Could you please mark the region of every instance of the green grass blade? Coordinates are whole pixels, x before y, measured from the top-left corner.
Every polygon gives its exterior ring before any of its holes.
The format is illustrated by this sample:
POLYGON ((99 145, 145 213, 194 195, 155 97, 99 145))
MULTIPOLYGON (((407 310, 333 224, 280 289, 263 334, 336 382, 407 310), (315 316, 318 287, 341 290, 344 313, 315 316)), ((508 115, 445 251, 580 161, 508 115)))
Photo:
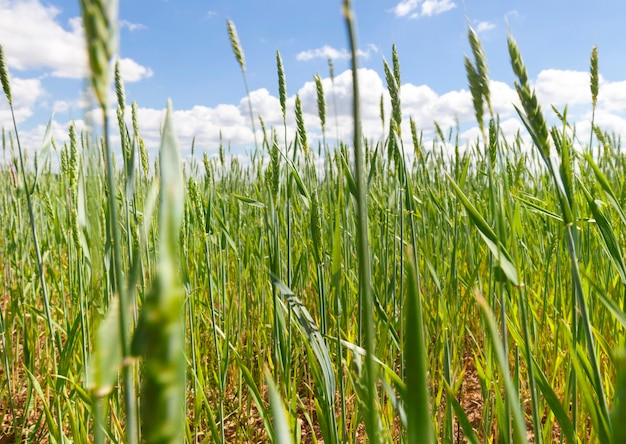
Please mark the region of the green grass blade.
POLYGON ((332 402, 334 399, 336 388, 335 376, 329 352, 325 341, 312 317, 304 305, 290 289, 280 281, 275 280, 274 284, 279 292, 285 297, 287 303, 294 315, 299 327, 303 330, 308 345, 311 347, 314 354, 322 371, 325 383, 326 400, 332 402))
POLYGON ((579 184, 587 201, 594 218, 604 244, 608 251, 611 259, 623 283, 626 284, 626 265, 623 258, 619 244, 619 242, 613 230, 609 221, 600 208, 597 200, 592 197, 590 193, 580 181, 579 184))
POLYGON ((613 444, 622 443, 626 442, 626 427, 624 426, 626 423, 626 348, 618 353, 616 365, 617 371, 613 409, 611 417, 613 425, 613 444))
POLYGON ((429 406, 430 402, 427 373, 427 355, 424 338, 424 323, 421 300, 417 282, 416 270, 413 261, 414 256, 410 250, 407 254, 406 268, 407 282, 405 314, 406 312, 404 352, 405 356, 406 394, 405 402, 408 428, 408 444, 431 443, 435 442, 432 426, 432 418, 429 406))
POLYGON ((90 379, 87 386, 93 392, 96 397, 102 397, 110 393, 113 389, 114 385, 117 381, 118 373, 122 359, 122 348, 119 327, 119 298, 116 297, 111 301, 108 312, 98 328, 96 334, 94 351, 91 357, 91 362, 89 366, 90 372, 90 379))
POLYGON ((275 442, 278 444, 291 444, 292 442, 291 436, 282 400, 271 375, 266 369, 264 372, 270 398, 270 407, 272 412, 273 418, 275 437, 275 442))
POLYGON ((544 373, 537 363, 535 359, 533 358, 534 373, 537 386, 541 392, 548 406, 555 416, 559 424, 561 431, 567 442, 574 444, 577 442, 574 433, 574 428, 569 416, 544 373))
POLYGON ((263 203, 254 199, 250 198, 234 193, 231 196, 238 200, 247 205, 258 208, 263 208, 266 206, 263 203))
POLYGON ((450 175, 446 172, 446 176, 452 186, 454 192, 464 206, 471 220, 479 231, 480 234, 489 249, 494 256, 497 264, 504 274, 513 285, 519 285, 519 278, 516 267, 513 263, 510 255, 493 230, 457 184, 455 182, 450 175))
POLYGON ((618 213, 620 216, 622 223, 626 224, 626 215, 620 203, 618 198, 614 192, 606 176, 600 169, 589 153, 586 153, 584 156, 588 163, 591 167, 593 171, 597 181, 600 185, 603 190, 607 195, 609 197, 609 201, 618 213))
POLYGON ((491 310, 484 299, 479 294, 475 294, 476 300, 485 320, 487 331, 487 336, 495 353, 497 364, 503 379, 504 393, 508 400, 512 410, 515 442, 523 444, 528 444, 526 433, 526 426, 518 393, 513 383, 509 370, 508 360, 504 352, 498 333, 496 322, 491 310))

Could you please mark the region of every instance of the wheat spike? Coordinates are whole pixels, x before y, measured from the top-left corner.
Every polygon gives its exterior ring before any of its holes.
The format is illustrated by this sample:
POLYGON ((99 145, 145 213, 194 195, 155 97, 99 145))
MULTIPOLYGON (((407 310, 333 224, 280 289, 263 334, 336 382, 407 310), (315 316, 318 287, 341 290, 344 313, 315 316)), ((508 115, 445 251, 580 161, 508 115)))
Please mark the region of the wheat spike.
POLYGON ((323 88, 322 81, 319 75, 315 75, 314 79, 316 87, 317 98, 318 112, 321 124, 322 132, 326 131, 325 130, 326 118, 326 108, 324 92, 323 88))
POLYGON ((246 70, 245 59, 243 51, 241 47, 235 26, 232 20, 228 19, 227 22, 228 33, 233 51, 238 63, 239 63, 241 69, 245 74, 246 70))
POLYGON ((117 44, 116 24, 117 10, 117 0, 80 0, 86 39, 90 70, 91 81, 96 98, 101 108, 107 108, 107 92, 109 81, 109 74, 110 62, 115 52, 117 44))
POLYGON ((599 91, 599 85, 598 62, 598 50, 597 46, 593 46, 590 62, 590 86, 592 97, 592 105, 595 110, 597 103, 597 99, 599 91))
POLYGON ((284 121, 286 118, 286 81, 282 58, 279 51, 276 51, 276 59, 278 76, 279 98, 283 117, 284 121))
POLYGON ((12 105, 12 98, 9 79, 8 68, 7 64, 5 60, 4 52, 2 44, 0 46, 0 80, 5 95, 10 105, 12 105))
POLYGON ((493 114, 490 98, 489 81, 488 70, 486 62, 486 57, 479 39, 478 36, 472 27, 469 27, 468 32, 468 38, 473 53, 475 66, 477 75, 480 82, 480 90, 489 110, 490 114, 493 114))
POLYGON ((125 92, 123 83, 120 71, 120 63, 119 59, 115 62, 114 78, 117 100, 118 107, 121 111, 122 117, 125 110, 125 92))
POLYGON ((528 81, 527 72, 516 43, 512 36, 508 35, 508 46, 511 64, 514 72, 518 78, 519 84, 516 82, 515 87, 526 115, 526 118, 531 131, 531 135, 541 154, 545 161, 548 162, 550 155, 550 147, 549 134, 546 122, 534 90, 531 90, 528 81))
POLYGON ((297 132, 300 144, 306 155, 308 155, 308 147, 306 129, 304 124, 303 115, 300 96, 296 95, 295 108, 295 112, 297 128, 297 132))

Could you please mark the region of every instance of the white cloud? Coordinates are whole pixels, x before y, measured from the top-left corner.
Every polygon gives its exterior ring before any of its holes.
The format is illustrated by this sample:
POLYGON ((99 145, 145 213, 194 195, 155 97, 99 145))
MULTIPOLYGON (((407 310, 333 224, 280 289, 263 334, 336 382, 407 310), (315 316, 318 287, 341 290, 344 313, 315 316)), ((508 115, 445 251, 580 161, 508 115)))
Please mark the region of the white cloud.
POLYGON ((419 0, 403 0, 392 9, 397 17, 404 17, 408 15, 413 12, 417 8, 419 4, 419 0))
MULTIPOLYGON (((327 45, 320 48, 302 51, 296 55, 296 59, 300 61, 308 61, 315 58, 334 59, 332 60, 345 59, 349 59, 351 55, 350 51, 343 49, 336 49, 327 45)), ((359 50, 357 51, 357 55, 364 58, 369 58, 371 52, 378 53, 378 48, 374 45, 369 45, 367 51, 359 50)))
POLYGON ((495 24, 488 21, 481 21, 476 24, 476 32, 480 34, 491 30, 495 28, 496 26, 495 24))
MULTIPOLYGON (((45 97, 46 93, 39 79, 24 79, 14 77, 10 78, 11 92, 16 121, 19 124, 25 120, 33 114, 35 105, 41 98, 45 97)), ((12 127, 10 109, 3 93, 0 97, 0 126, 12 127)))
MULTIPOLYGON (((327 133, 333 136, 338 133, 340 138, 350 138, 353 130, 352 109, 352 70, 347 70, 335 76, 334 85, 330 78, 323 78, 322 83, 325 95, 326 109, 326 119, 327 133), (337 114, 337 123, 335 126, 335 110, 337 114), (336 102, 336 110, 334 106, 336 102)), ((362 67, 359 71, 359 78, 362 128, 364 136, 368 138, 377 138, 381 136, 380 107, 380 99, 382 94, 388 110, 390 108, 388 94, 382 80, 376 71, 362 67)), ((320 124, 317 105, 317 93, 315 83, 311 80, 297 91, 302 101, 305 122, 316 134, 321 134, 320 124)))
MULTIPOLYGON (((262 88, 250 93, 250 101, 252 105, 253 112, 255 116, 261 116, 266 125, 279 125, 282 121, 282 110, 281 110, 279 98, 272 96, 267 89, 262 88)), ((241 100, 238 108, 241 115, 246 116, 246 121, 249 126, 249 111, 248 98, 246 96, 241 100)), ((255 126, 258 122, 258 119, 255 120, 255 126)))
MULTIPOLYGON (((446 132, 459 123, 464 130, 459 136, 474 141, 478 135, 471 95, 467 88, 453 90, 439 94, 427 85, 404 83, 400 89, 403 116, 402 131, 409 144, 410 133, 409 118, 413 118, 419 131, 426 135, 434 133, 434 121, 446 132)), ((215 107, 196 106, 190 109, 174 111, 177 133, 183 150, 190 148, 192 137, 196 139, 197 152, 204 150, 215 151, 219 145, 219 135, 221 130, 225 145, 232 144, 236 152, 244 146, 252 147, 254 140, 250 125, 248 100, 245 96, 237 105, 219 105, 215 107)), ((352 75, 350 70, 346 70, 335 76, 334 84, 329 77, 321 78, 325 94, 326 110, 326 136, 330 139, 338 135, 341 140, 349 140, 352 136, 352 75)), ((380 100, 382 95, 387 120, 391 110, 390 100, 384 79, 374 69, 360 68, 359 73, 361 96, 361 118, 364 137, 374 141, 383 136, 383 126, 380 120, 380 100)), ((490 86, 493 110, 500 116, 503 134, 508 138, 513 137, 521 129, 523 138, 525 131, 512 105, 518 103, 517 95, 512 86, 503 82, 492 80, 490 86)), ((278 97, 273 96, 267 89, 262 88, 251 92, 250 97, 252 105, 258 141, 263 140, 258 121, 259 114, 263 119, 267 129, 276 128, 280 141, 283 136, 283 120, 278 97)), ((296 91, 302 102, 303 116, 311 147, 316 146, 321 137, 321 129, 317 106, 317 93, 315 83, 309 80, 296 91)), ((546 70, 539 74, 536 84, 547 90, 554 90, 553 96, 539 96, 545 113, 549 111, 549 99, 557 100, 559 104, 564 104, 565 96, 556 88, 560 83, 576 82, 577 76, 565 71, 546 70)), ((596 122, 606 125, 606 129, 626 135, 626 120, 604 106, 609 92, 625 86, 618 82, 610 84, 602 83, 600 90, 603 109, 598 111, 596 122), (603 86, 607 92, 603 94, 603 86)), ((156 153, 163 116, 163 110, 139 109, 140 130, 148 145, 156 153)), ((294 95, 287 98, 287 137, 291 142, 295 136, 294 95)), ((582 125, 589 120, 588 114, 575 114, 569 111, 573 124, 582 125)), ((614 109, 626 105, 626 93, 621 101, 611 102, 614 109)))
POLYGON ((84 75, 86 67, 86 58, 82 33, 79 18, 70 20, 68 29, 63 28, 56 20, 60 12, 57 8, 50 6, 45 6, 36 0, 6 1, 0 1, 0 40, 4 44, 9 67, 19 70, 46 68, 52 68, 52 75, 60 77, 80 78, 84 75))
POLYGON ((589 87, 589 74, 581 71, 547 69, 539 72, 535 85, 537 95, 541 102, 556 106, 584 104, 591 102, 591 95, 589 87))
MULTIPOLYGON (((81 90, 79 97, 72 100, 55 100, 52 106, 53 113, 63 113, 82 115, 86 109, 93 109, 95 105, 93 97, 91 95, 89 90, 81 90)), ((115 97, 115 93, 111 90, 110 97, 115 97)))
POLYGON ((519 131, 523 131, 524 126, 518 118, 510 118, 500 122, 500 127, 502 134, 507 140, 511 140, 519 131))
POLYGON ((626 118, 623 116, 616 115, 606 111, 607 110, 600 110, 596 113, 595 120, 595 125, 599 126, 603 131, 607 131, 609 133, 613 133, 621 135, 623 138, 626 134, 626 118))
POLYGON ((440 14, 456 8, 456 4, 451 0, 403 0, 395 6, 392 10, 397 17, 402 17, 417 18, 421 16, 432 16, 440 14))
POLYGON ((490 80, 490 97, 494 113, 499 114, 503 119, 516 114, 512 105, 520 103, 516 92, 510 85, 500 81, 490 80))
POLYGON ((149 78, 153 76, 153 72, 151 68, 144 67, 133 60, 128 58, 123 58, 119 60, 120 64, 120 71, 123 81, 127 83, 131 83, 139 81, 145 78, 149 78))
MULTIPOLYGON (((409 120, 412 116, 428 147, 434 133, 434 122, 438 123, 445 133, 459 124, 461 131, 461 143, 474 142, 480 135, 476 126, 472 99, 467 87, 439 93, 427 85, 403 83, 400 90, 403 117, 402 128, 407 147, 411 147, 409 120)), ((225 146, 233 145, 233 155, 253 150, 254 139, 250 123, 248 100, 245 96, 236 104, 222 104, 214 107, 200 106, 175 110, 175 127, 183 155, 189 154, 192 138, 196 143, 196 154, 207 150, 211 155, 216 152, 220 142, 220 131, 225 146)), ((556 123, 548 105, 552 103, 562 108, 566 103, 574 104, 569 111, 570 122, 576 127, 580 140, 588 140, 590 115, 590 104, 587 72, 544 70, 537 77, 535 83, 543 109, 549 122, 556 123)), ((361 119, 364 136, 370 140, 377 140, 384 136, 391 110, 390 101, 384 78, 375 70, 363 68, 359 70, 361 94, 361 119), (383 127, 380 117, 380 102, 382 96, 387 121, 383 127)), ((332 147, 335 136, 350 142, 353 127, 352 112, 352 74, 349 69, 335 76, 334 85, 329 77, 322 78, 326 107, 326 136, 332 147)), ((626 81, 610 82, 601 79, 596 122, 603 130, 626 136, 626 92, 626 81)), ((516 93, 510 84, 492 79, 490 86, 493 110, 500 116, 502 133, 510 142, 519 130, 525 142, 528 136, 513 108, 513 104, 518 102, 516 93)), ((283 121, 279 99, 262 87, 250 93, 258 141, 263 140, 257 116, 262 116, 268 132, 275 127, 282 147, 283 121)), ((322 135, 317 106, 317 93, 314 81, 307 81, 295 91, 301 100, 311 150, 315 152, 322 135)), ((139 108, 138 113, 140 132, 150 151, 152 160, 156 156, 165 109, 139 108)), ((14 92, 22 121, 45 94, 38 80, 15 80, 14 92)), ((60 113, 74 113, 82 117, 81 123, 99 121, 100 116, 93 112, 77 111, 88 102, 87 97, 82 97, 75 102, 55 101, 54 108, 60 113)), ((290 142, 294 140, 296 128, 294 114, 295 94, 287 98, 287 137, 290 142)), ((27 141, 35 146, 41 141, 43 126, 21 133, 27 141)), ((55 138, 60 145, 67 139, 67 122, 63 124, 55 122, 55 138)), ((0 102, 0 122, 4 120, 5 109, 0 102)), ((112 114, 111 123, 116 125, 116 119, 112 114)), ((131 125, 129 112, 126 124, 131 125)), ((112 135, 118 131, 112 127, 112 135)))
POLYGON ((125 28, 132 32, 140 30, 144 30, 148 29, 146 25, 139 23, 133 23, 129 21, 125 20, 119 20, 119 27, 121 28, 125 28))
MULTIPOLYGON (((81 17, 70 18, 66 26, 60 23, 58 17, 61 11, 53 6, 44 5, 38 0, 0 0, 0 41, 3 42, 9 68, 15 70, 44 69, 55 77, 78 79, 85 77, 87 72, 87 57, 84 40, 81 17)), ((137 79, 138 63, 132 62, 137 66, 132 71, 137 79)), ((149 68, 143 68, 144 72, 143 77, 148 77, 149 68)))
POLYGON ((599 106, 608 111, 615 112, 626 110, 626 80, 613 82, 603 82, 600 76, 599 92, 598 99, 599 106))
POLYGON ((421 16, 431 16, 440 14, 448 11, 455 8, 456 4, 450 0, 427 0, 422 4, 421 11, 421 16))

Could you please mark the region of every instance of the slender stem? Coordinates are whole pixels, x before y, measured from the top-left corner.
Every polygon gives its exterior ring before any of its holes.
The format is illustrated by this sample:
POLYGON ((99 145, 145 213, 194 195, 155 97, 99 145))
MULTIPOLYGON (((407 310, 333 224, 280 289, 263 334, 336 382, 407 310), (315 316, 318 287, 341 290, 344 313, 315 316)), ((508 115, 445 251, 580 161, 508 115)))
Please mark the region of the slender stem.
POLYGON ((215 313, 216 308, 214 298, 211 274, 212 265, 210 259, 209 233, 204 233, 204 242, 205 256, 207 267, 207 284, 209 299, 213 337, 215 348, 215 353, 218 372, 220 401, 219 404, 219 412, 220 430, 222 442, 225 442, 224 413, 223 405, 224 393, 222 381, 223 380, 222 371, 222 365, 221 354, 217 336, 217 329, 215 313))
POLYGON ((255 148, 258 153, 258 145, 254 121, 254 116, 252 106, 251 98, 248 84, 246 74, 245 76, 245 71, 242 70, 243 81, 247 96, 248 100, 248 105, 251 122, 251 128, 253 133, 255 148))
POLYGON ((358 253, 360 306, 362 307, 364 334, 364 347, 366 351, 366 388, 367 392, 365 424, 369 439, 372 444, 377 444, 379 440, 378 425, 379 419, 377 414, 376 395, 377 368, 374 359, 374 324, 372 308, 371 269, 371 262, 369 244, 367 193, 365 162, 361 139, 361 126, 360 117, 356 31, 350 0, 344 0, 343 12, 345 17, 352 56, 353 103, 354 147, 356 184, 358 253))
POLYGON ((108 188, 109 188, 108 198, 110 225, 110 230, 108 234, 113 245, 114 261, 114 289, 118 291, 120 302, 120 332, 122 344, 122 353, 125 364, 123 368, 123 379, 125 395, 127 420, 126 433, 126 439, 129 444, 136 444, 138 439, 135 390, 132 367, 127 361, 130 356, 129 320, 127 308, 128 304, 126 290, 123 280, 121 248, 121 238, 119 230, 114 171, 108 131, 108 118, 105 107, 103 110, 103 125, 108 188))

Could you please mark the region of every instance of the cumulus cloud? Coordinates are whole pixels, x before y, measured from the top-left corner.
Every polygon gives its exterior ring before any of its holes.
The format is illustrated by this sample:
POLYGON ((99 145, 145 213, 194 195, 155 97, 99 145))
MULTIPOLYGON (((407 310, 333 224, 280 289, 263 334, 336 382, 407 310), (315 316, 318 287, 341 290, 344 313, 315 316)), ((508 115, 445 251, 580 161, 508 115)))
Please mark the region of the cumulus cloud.
MULTIPOLYGON (((236 147, 253 147, 254 139, 250 123, 248 97, 243 97, 238 105, 221 105, 214 107, 196 106, 190 109, 175 111, 175 123, 182 147, 190 147, 194 137, 197 149, 218 150, 221 132, 224 144, 236 147)), ((457 121, 466 126, 474 124, 474 114, 471 95, 467 89, 454 90, 440 95, 428 86, 405 83, 400 89, 403 117, 403 133, 410 137, 409 118, 413 118, 420 132, 433 133, 436 122, 445 130, 457 126, 457 121)), ((335 76, 334 83, 329 77, 321 78, 326 101, 326 139, 338 137, 342 140, 349 140, 352 136, 353 125, 352 114, 352 74, 350 70, 346 70, 335 76)), ((364 136, 373 141, 384 136, 388 122, 383 125, 380 118, 380 103, 381 97, 387 120, 391 111, 391 103, 384 79, 374 69, 360 68, 359 73, 362 127, 364 136)), ((316 146, 322 135, 318 111, 316 86, 312 80, 299 87, 295 94, 287 98, 287 136, 289 141, 294 140, 296 128, 294 113, 294 106, 296 94, 301 98, 303 117, 311 147, 316 146)), ((257 117, 262 116, 267 129, 276 128, 279 140, 283 137, 283 119, 278 97, 271 94, 267 89, 262 88, 251 92, 250 96, 257 132, 257 140, 263 140, 257 117)), ((157 148, 164 110, 139 108, 139 122, 142 135, 153 150, 157 148)), ((494 96, 494 110, 506 118, 514 118, 512 104, 516 97, 514 90, 503 82, 492 82, 491 86, 494 96)))
POLYGON ((547 69, 540 72, 536 80, 535 86, 538 97, 542 102, 557 106, 582 104, 591 103, 591 96, 589 88, 589 74, 585 72, 566 70, 547 69))
POLYGON ((604 82, 602 78, 600 79, 598 102, 600 107, 611 112, 618 112, 626 110, 626 80, 613 82, 604 82))
POLYGON ((13 1, 0 1, 0 40, 4 44, 9 66, 14 69, 21 70, 47 68, 52 69, 52 75, 62 77, 79 78, 85 75, 86 69, 86 57, 80 19, 76 18, 69 21, 67 30, 56 21, 60 10, 52 6, 45 6, 36 0, 13 1))
MULTIPOLYGON (((407 146, 411 146, 409 118, 413 119, 427 146, 435 136, 435 121, 447 135, 449 128, 460 128, 461 143, 472 142, 481 137, 476 125, 471 95, 467 87, 439 93, 426 84, 403 83, 400 88, 403 115, 402 130, 407 146)), ((213 107, 201 106, 175 110, 174 121, 183 156, 189 155, 191 144, 195 138, 196 154, 206 150, 211 156, 216 153, 221 140, 226 147, 232 146, 232 155, 253 151, 254 137, 251 127, 247 96, 235 104, 221 104, 213 107)), ((569 118, 581 140, 588 140, 591 116, 588 82, 588 73, 571 71, 545 70, 539 73, 533 83, 549 122, 557 123, 549 109, 551 104, 560 107, 570 104, 569 118)), ((391 111, 391 104, 384 77, 373 69, 361 68, 359 74, 361 93, 361 115, 363 135, 374 142, 385 136, 391 111), (380 114, 381 97, 387 122, 381 122, 380 114)), ((334 83, 328 76, 321 79, 326 101, 326 137, 332 147, 335 137, 348 142, 352 136, 352 74, 349 69, 335 75, 334 83)), ((596 123, 604 130, 626 137, 626 92, 626 81, 609 82, 601 78, 596 123)), ((322 138, 315 83, 309 80, 287 98, 287 140, 294 141, 296 129, 294 107, 296 95, 300 97, 311 151, 315 151, 322 138)), ((502 133, 509 141, 519 132, 525 141, 530 139, 513 107, 518 101, 517 95, 511 84, 491 79, 490 86, 493 110, 500 118, 502 133)), ((283 120, 279 99, 267 89, 261 88, 250 92, 258 142, 263 137, 257 120, 261 115, 268 132, 275 128, 281 145, 284 137, 283 120)), ((153 159, 158 149, 165 109, 139 108, 138 113, 140 131, 153 159)), ((34 103, 45 94, 37 80, 15 80, 14 94, 21 109, 21 119, 26 118, 34 103)), ((73 109, 88 102, 86 97, 82 97, 76 102, 56 102, 53 106, 60 112, 73 109)), ((25 139, 36 145, 42 138, 43 126, 24 133, 25 139)), ((67 137, 67 122, 62 124, 55 122, 55 139, 61 144, 67 137)), ((99 120, 98 110, 81 114, 83 127, 99 120)), ((111 124, 116 125, 116 118, 111 114, 111 124)), ((126 113, 127 123, 130 127, 130 113, 126 113)), ((7 109, 0 106, 0 114, 7 109)))
POLYGON ((519 100, 516 92, 511 85, 504 82, 494 80, 490 80, 490 91, 492 106, 495 113, 501 116, 501 118, 507 118, 515 114, 513 104, 519 105, 519 100))
POLYGON ((139 81, 143 79, 152 77, 154 73, 152 69, 143 66, 139 64, 133 60, 128 58, 122 58, 119 60, 120 64, 120 70, 121 76, 124 82, 131 83, 139 81))
MULTIPOLYGON (((77 114, 81 115, 86 110, 95 108, 95 102, 89 90, 83 89, 79 94, 79 96, 73 99, 59 100, 55 100, 52 106, 53 113, 62 113, 77 114)), ((109 97, 115 97, 115 93, 112 89, 109 97)))
MULTIPOLYGON (((54 6, 46 5, 37 0, 18 0, 14 1, 0 0, 0 39, 3 43, 9 67, 15 70, 44 70, 54 77, 78 79, 86 77, 87 71, 87 56, 84 41, 81 17, 72 17, 65 26, 59 20, 60 10, 54 6)), ((136 28, 141 25, 121 21, 123 26, 136 28)), ((143 77, 149 77, 150 69, 143 67, 143 77)), ((137 76, 139 64, 132 62, 137 66, 131 71, 137 76)))
POLYGON ((401 0, 392 10, 397 17, 403 17, 416 18, 424 16, 432 16, 441 14, 450 10, 456 8, 456 4, 451 0, 401 0))
MULTIPOLYGON (((308 61, 317 58, 331 59, 335 60, 342 59, 348 59, 351 57, 351 53, 346 49, 337 49, 325 44, 324 46, 320 48, 302 51, 296 55, 296 59, 300 61, 308 61)), ((369 45, 367 51, 359 50, 357 51, 357 55, 364 58, 369 58, 372 52, 378 52, 378 48, 374 45, 369 45)))
MULTIPOLYGON (((14 111, 17 123, 20 124, 32 115, 34 110, 35 104, 46 95, 46 93, 39 79, 24 79, 13 77, 10 80, 14 111)), ((1 96, 0 103, 0 126, 4 126, 6 121, 6 128, 12 127, 10 109, 3 96, 1 96)))

